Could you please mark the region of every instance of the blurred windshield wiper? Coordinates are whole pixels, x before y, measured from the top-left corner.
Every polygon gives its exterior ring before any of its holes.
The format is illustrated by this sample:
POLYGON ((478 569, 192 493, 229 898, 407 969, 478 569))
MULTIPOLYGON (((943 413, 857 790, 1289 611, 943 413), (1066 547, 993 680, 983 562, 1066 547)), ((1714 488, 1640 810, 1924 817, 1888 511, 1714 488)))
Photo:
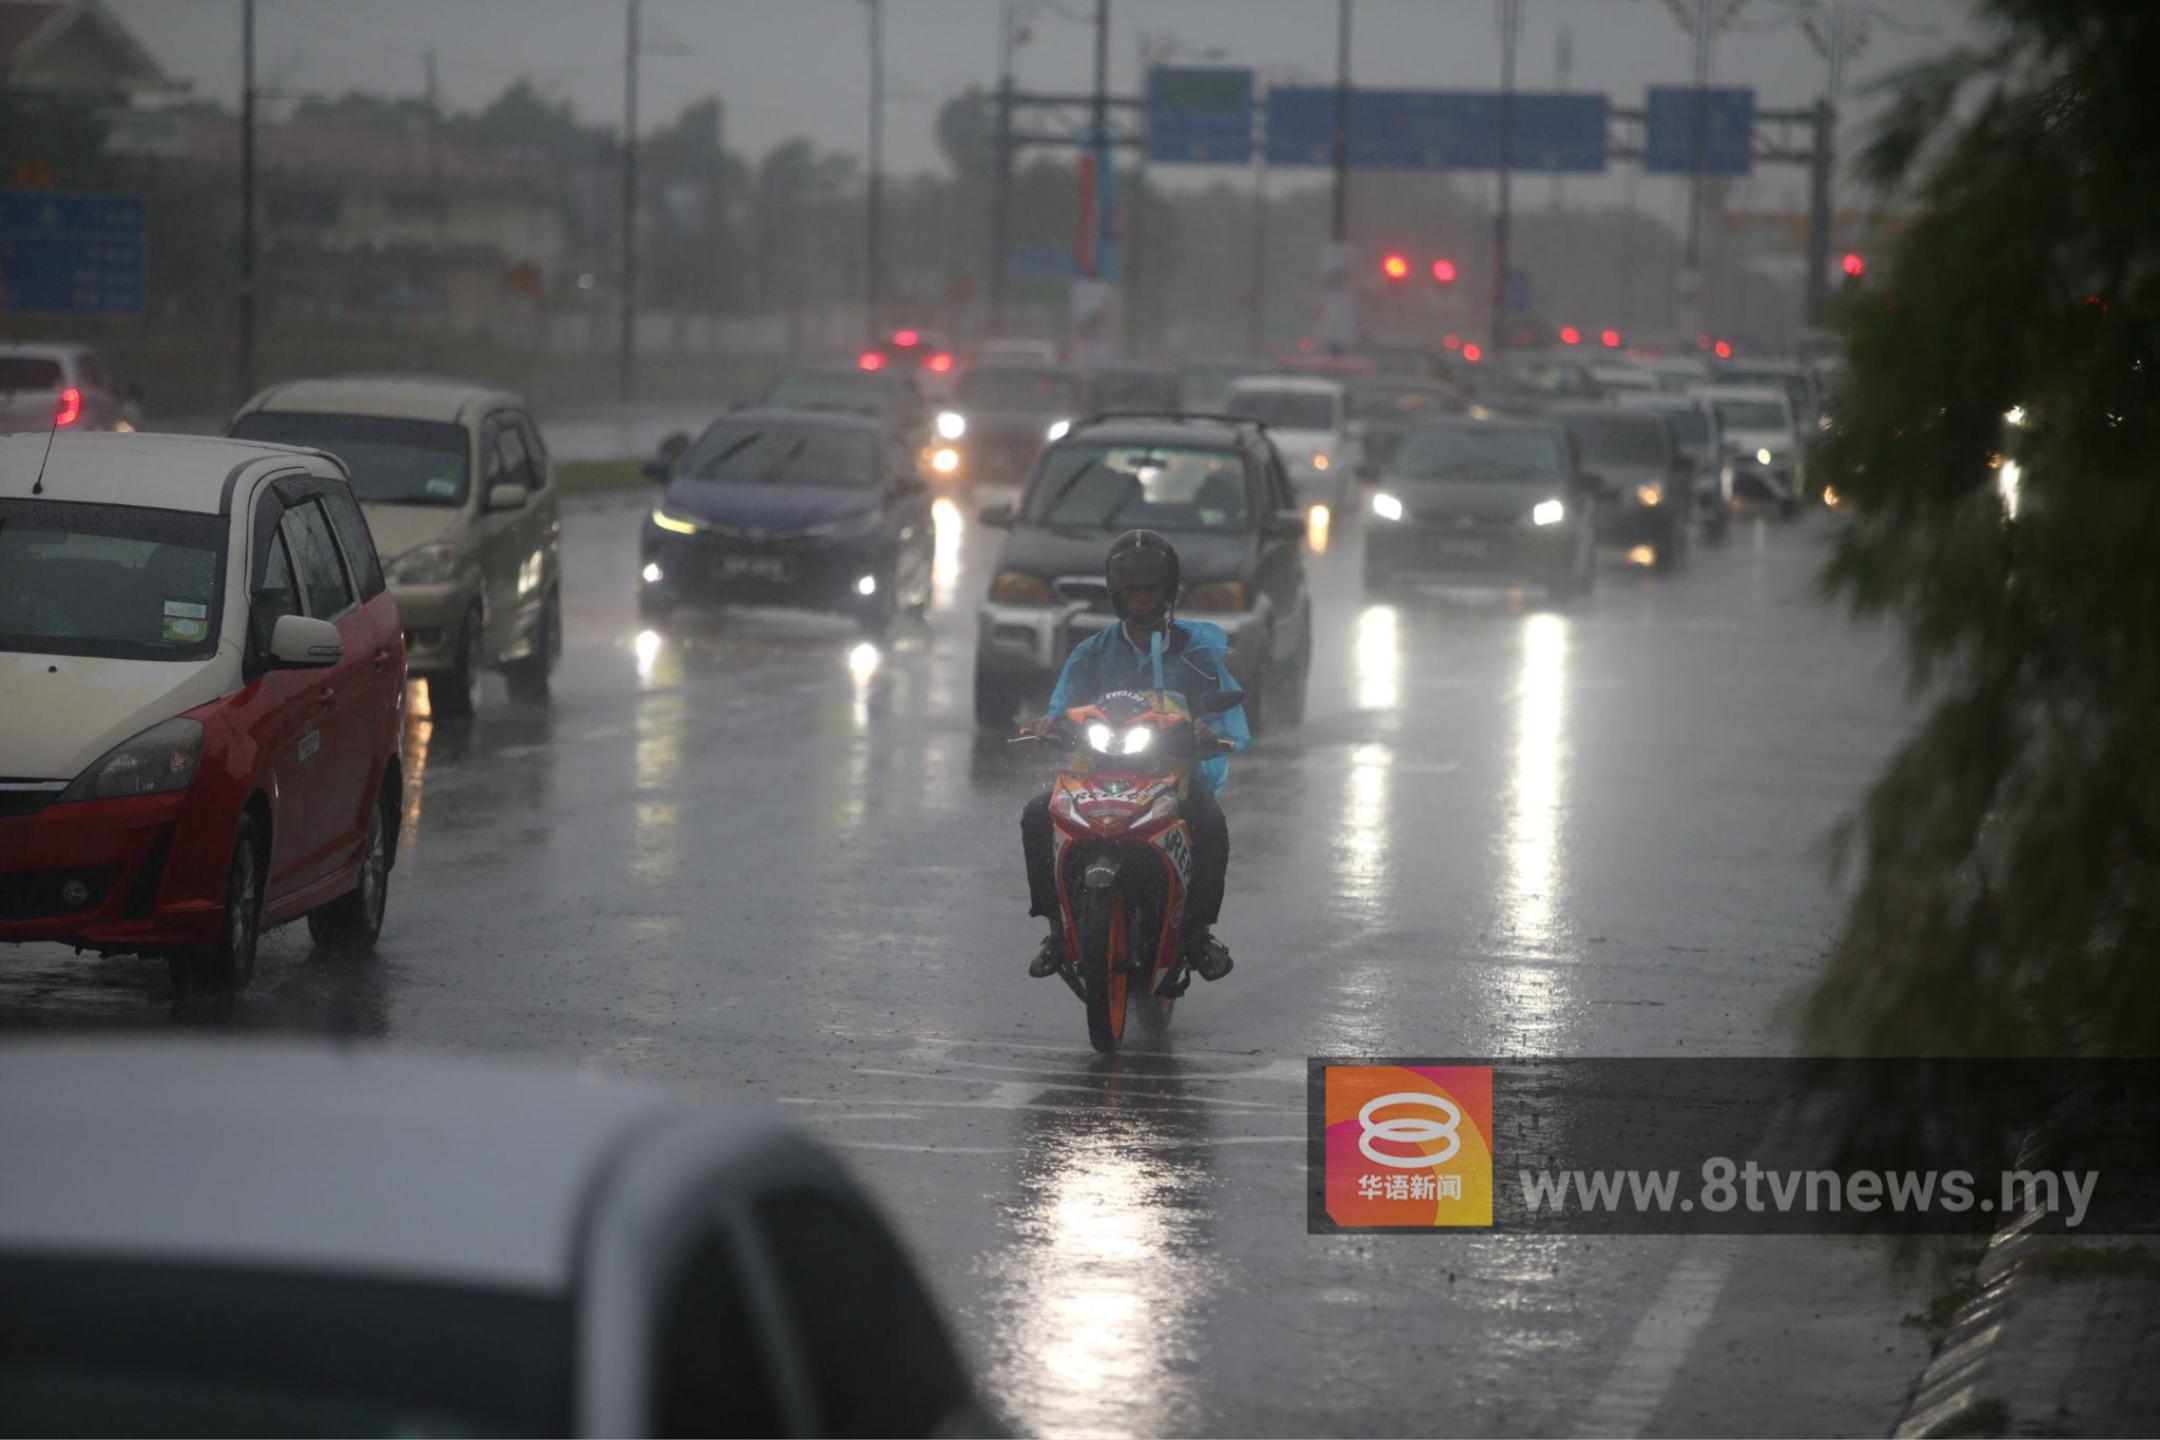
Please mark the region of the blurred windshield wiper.
POLYGON ((774 483, 779 476, 802 452, 808 444, 809 436, 803 435, 798 437, 794 444, 770 465, 760 472, 755 483, 774 483))
POLYGON ((700 463, 699 470, 688 478, 705 479, 718 479, 711 472, 748 446, 763 438, 764 432, 756 431, 728 446, 716 455, 700 463))
POLYGON ((1098 523, 1098 528, 1107 530, 1113 528, 1115 520, 1131 502, 1133 498, 1143 492, 1142 484, 1137 474, 1127 475, 1127 483, 1116 502, 1107 510, 1098 523))
POLYGON ((1057 518, 1057 511, 1064 501, 1073 491, 1082 479, 1100 466, 1100 459, 1091 458, 1068 478, 1040 509, 1045 523, 1054 524, 1060 523, 1057 518))

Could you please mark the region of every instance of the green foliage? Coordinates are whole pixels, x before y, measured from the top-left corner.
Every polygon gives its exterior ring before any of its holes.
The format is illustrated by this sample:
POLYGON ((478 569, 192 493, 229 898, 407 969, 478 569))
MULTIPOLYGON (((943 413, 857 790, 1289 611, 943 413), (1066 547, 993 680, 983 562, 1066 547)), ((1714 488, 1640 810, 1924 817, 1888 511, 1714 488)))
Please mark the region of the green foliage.
POLYGON ((1821 463, 1854 511, 1824 574, 1826 589, 1860 616, 1891 616, 1901 627, 1924 720, 1876 781, 1839 847, 1859 881, 1829 969, 1807 1000, 1806 1035, 1817 1048, 1884 1054, 2154 1054, 2160 1043, 2160 361, 2160 220, 2154 201, 2160 138, 2160 7, 2103 0, 1988 0, 1997 42, 1904 72, 1861 171, 1880 186, 1897 188, 1921 210, 1879 283, 1846 302, 1850 367, 1821 463), (2018 481, 2014 518, 2000 495, 2006 459, 2018 481))

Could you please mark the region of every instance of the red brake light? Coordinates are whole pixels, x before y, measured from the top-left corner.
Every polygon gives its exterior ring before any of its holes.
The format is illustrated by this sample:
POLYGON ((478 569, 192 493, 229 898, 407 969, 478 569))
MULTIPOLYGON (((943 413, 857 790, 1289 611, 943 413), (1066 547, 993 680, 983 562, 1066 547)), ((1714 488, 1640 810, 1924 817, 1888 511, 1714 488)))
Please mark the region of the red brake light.
POLYGON ((1601 343, 1607 348, 1618 348, 1621 344, 1621 334, 1615 329, 1608 328, 1601 332, 1601 343))
POLYGON ((58 427, 70 426, 80 419, 83 407, 80 388, 69 386, 60 391, 54 424, 58 427))
POLYGON ((1482 357, 1482 348, 1475 343, 1467 343, 1462 348, 1461 354, 1465 360, 1472 363, 1478 363, 1482 357))
POLYGON ((883 355, 875 350, 866 350, 860 355, 858 363, 863 370, 872 371, 882 368, 884 361, 883 355))
POLYGON ((1571 346, 1580 344, 1581 334, 1579 328, 1572 326, 1563 326, 1559 333, 1560 338, 1563 343, 1571 346))
POLYGON ((1443 344, 1447 350, 1456 351, 1461 349, 1462 342, 1458 334, 1450 332, 1443 336, 1443 344))
POLYGON ((1437 283, 1450 284, 1457 279, 1457 267, 1452 260, 1445 258, 1434 259, 1431 268, 1432 276, 1437 283))
POLYGON ((1865 263, 1862 256, 1855 252, 1849 252, 1843 255, 1841 265, 1844 274, 1849 277, 1858 278, 1864 273, 1865 263))
POLYGON ((1729 342, 1722 340, 1715 342, 1714 352, 1718 359, 1729 359, 1732 354, 1732 348, 1729 342))
POLYGON ((942 373, 950 371, 953 365, 953 358, 950 354, 939 353, 932 356, 928 363, 928 368, 935 372, 942 373))
POLYGON ((895 333, 892 343, 902 348, 911 348, 919 343, 919 333, 911 329, 904 329, 895 333))

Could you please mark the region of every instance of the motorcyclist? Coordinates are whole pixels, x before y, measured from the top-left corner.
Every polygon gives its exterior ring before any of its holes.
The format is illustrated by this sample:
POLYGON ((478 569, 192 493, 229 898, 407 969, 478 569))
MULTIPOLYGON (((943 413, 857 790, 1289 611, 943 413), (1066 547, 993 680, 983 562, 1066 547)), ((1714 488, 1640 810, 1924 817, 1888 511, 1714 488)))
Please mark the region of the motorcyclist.
MULTIPOLYGON (((1213 692, 1242 690, 1225 664, 1230 642, 1219 626, 1172 618, 1180 587, 1180 562, 1174 546, 1158 532, 1135 529, 1118 537, 1105 561, 1105 578, 1119 621, 1073 648, 1044 715, 1030 724, 1029 731, 1042 736, 1065 711, 1119 690, 1174 689, 1195 703, 1213 692), (1160 683, 1152 649, 1156 635, 1162 636, 1160 683)), ((1193 723, 1205 759, 1194 764, 1183 809, 1193 845, 1192 881, 1186 904, 1186 962, 1207 981, 1223 978, 1234 966, 1228 950, 1211 934, 1222 903, 1229 853, 1227 824, 1217 797, 1227 777, 1228 755, 1249 748, 1251 736, 1241 704, 1208 723, 1196 717, 1193 723), (1211 749, 1218 736, 1231 744, 1227 751, 1211 749)), ((1049 920, 1051 930, 1029 965, 1029 975, 1041 978, 1055 973, 1064 957, 1061 915, 1053 868, 1053 832, 1047 791, 1024 806, 1021 824, 1033 915, 1049 920)))

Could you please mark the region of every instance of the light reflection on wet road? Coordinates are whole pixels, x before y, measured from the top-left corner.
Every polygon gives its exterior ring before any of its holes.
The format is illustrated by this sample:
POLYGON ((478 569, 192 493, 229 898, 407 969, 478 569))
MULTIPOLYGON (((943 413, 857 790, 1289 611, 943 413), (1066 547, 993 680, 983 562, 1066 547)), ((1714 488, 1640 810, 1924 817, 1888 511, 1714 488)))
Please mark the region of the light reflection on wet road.
MULTIPOLYGON (((566 660, 552 709, 514 707, 496 686, 469 725, 416 714, 407 740, 404 842, 380 954, 360 961, 310 953, 303 926, 270 936, 246 997, 175 1006, 160 967, 40 947, 0 956, 0 1025, 300 1031, 418 1046, 519 1053, 778 1103, 853 1159, 915 1243, 1001 1407, 1021 1429, 1066 1434, 1558 1431, 1609 1411, 1608 1382, 1683 1250, 1669 1239, 1311 1238, 1303 1232, 1304 1057, 1313 1054, 1750 1054, 1780 1051, 1772 1006, 1811 971, 1835 916, 1811 848, 1893 740, 1900 717, 1882 648, 1805 602, 1814 532, 1750 524, 1674 578, 1608 560, 1591 600, 1554 611, 1507 593, 1422 595, 1368 606, 1357 593, 1358 525, 1345 517, 1313 564, 1321 601, 1308 725, 1239 761, 1226 799, 1236 851, 1223 930, 1241 965, 1225 985, 1195 987, 1164 1049, 1097 1062, 1069 994, 1020 973, 1039 931, 1026 919, 1014 818, 1046 764, 971 733, 972 610, 1000 538, 975 527, 970 496, 940 504, 932 616, 873 644, 836 619, 756 612, 648 629, 631 603, 639 496, 576 515, 566 530, 566 660)), ((1846 1239, 1753 1241, 1713 1292, 1718 1315, 1651 1396, 1650 1429, 1882 1432, 1921 1353, 1875 1247, 1846 1239)))

